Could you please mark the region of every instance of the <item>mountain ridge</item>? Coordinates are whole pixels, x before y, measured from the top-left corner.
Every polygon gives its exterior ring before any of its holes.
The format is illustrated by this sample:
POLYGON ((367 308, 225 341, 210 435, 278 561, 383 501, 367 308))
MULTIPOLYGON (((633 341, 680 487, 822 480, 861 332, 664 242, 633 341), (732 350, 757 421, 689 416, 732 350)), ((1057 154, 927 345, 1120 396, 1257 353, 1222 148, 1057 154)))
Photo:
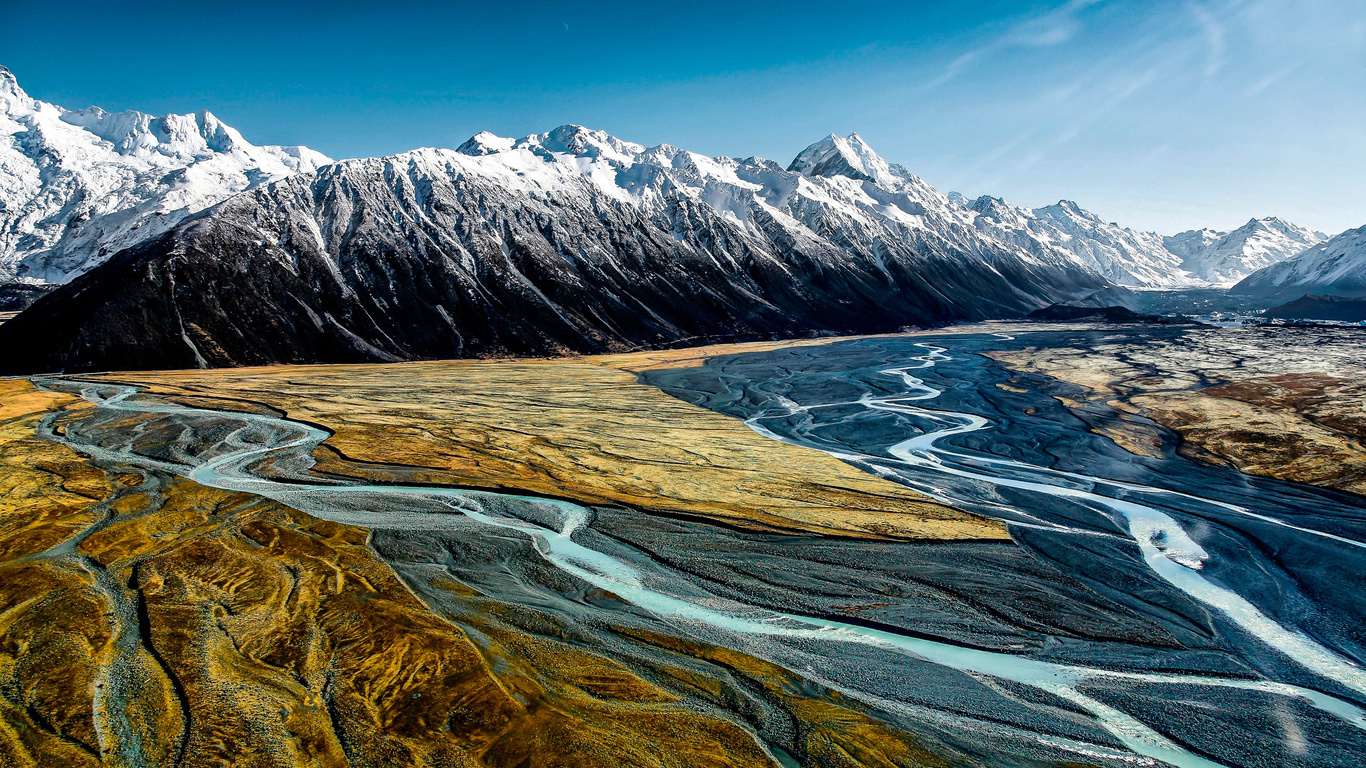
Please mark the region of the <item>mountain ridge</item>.
POLYGON ((1076 301, 1109 287, 1106 281, 1055 250, 1032 253, 981 234, 966 211, 910 173, 885 178, 890 187, 844 175, 807 175, 758 158, 712 158, 665 145, 646 147, 572 124, 514 141, 480 133, 457 150, 424 148, 388 157, 342 161, 238 194, 70 283, 0 328, 8 370, 175 367, 283 362, 353 362, 464 356, 566 354, 671 345, 692 340, 895 331, 900 327, 1019 315, 1057 301, 1076 301))
POLYGON ((157 117, 136 111, 70 110, 33 100, 5 69, 0 72, 0 123, 9 137, 0 192, 0 284, 68 282, 1 327, 12 371, 227 365, 282 362, 370 362, 443 357, 601 352, 710 340, 892 331, 904 326, 1019 316, 1051 304, 1124 303, 1124 288, 1189 288, 1228 280, 1254 260, 1269 264, 1324 236, 1271 216, 1232 231, 1196 230, 1167 238, 1108 222, 1070 200, 1029 210, 994 197, 945 194, 900 165, 883 160, 858 134, 826 136, 800 151, 787 166, 762 158, 709 157, 666 144, 647 146, 573 123, 515 139, 480 131, 455 149, 421 148, 386 157, 333 161, 304 147, 256 147, 208 111, 157 117))
POLYGON ((1122 286, 1133 288, 1176 289, 1230 286, 1263 267, 1288 259, 1326 240, 1327 236, 1276 217, 1255 218, 1232 231, 1192 230, 1168 236, 1133 229, 1109 222, 1071 200, 1031 209, 1013 205, 1001 198, 985 195, 971 200, 956 194, 956 201, 981 215, 980 228, 1028 248, 1032 240, 1062 248, 1076 257, 1077 261, 1122 286))
MULTIPOLYGON (((0 129, 10 140, 0 143, 0 163, 6 170, 0 189, 0 283, 62 283, 91 268, 115 252, 161 234, 189 216, 233 195, 299 172, 312 172, 332 160, 305 147, 254 146, 206 109, 193 114, 156 116, 134 111, 111 113, 97 107, 70 110, 30 98, 8 69, 0 68, 0 129)), ((1165 237, 1108 223, 1070 200, 1047 206, 991 215, 973 224, 984 232, 1036 253, 1059 252, 1122 286, 1142 288, 1175 288, 1231 284, 1251 272, 1322 241, 1322 235, 1268 216, 1232 232, 1201 230, 1165 237), (1242 230, 1261 221, 1267 230, 1232 242, 1242 230)), ((856 133, 843 137, 831 134, 799 152, 787 168, 810 177, 864 179, 884 189, 914 189, 916 197, 945 198, 968 209, 987 198, 1009 206, 1000 198, 981 197, 974 201, 944 195, 900 165, 885 161, 856 133)), ((581 126, 565 125, 541 135, 540 150, 627 161, 648 148, 581 126)), ((456 150, 483 153, 511 150, 518 141, 481 131, 456 150)), ((678 148, 660 144, 654 151, 677 154, 678 148)))
POLYGON ((0 199, 0 283, 62 283, 94 267, 114 253, 167 231, 188 217, 239 192, 331 163, 331 159, 306 147, 256 146, 208 111, 157 116, 131 110, 112 113, 98 107, 70 110, 29 97, 9 69, 0 66, 0 199))
POLYGON ((1328 239, 1328 235, 1273 217, 1252 218, 1242 226, 1227 232, 1206 229, 1189 231, 1163 238, 1164 246, 1181 257, 1182 268, 1214 285, 1230 286, 1261 268, 1287 260, 1328 239))
POLYGON ((1334 236, 1288 260, 1270 265, 1245 278, 1230 289, 1230 293, 1283 300, 1294 300, 1310 294, 1328 295, 1346 298, 1366 298, 1366 225, 1334 236))

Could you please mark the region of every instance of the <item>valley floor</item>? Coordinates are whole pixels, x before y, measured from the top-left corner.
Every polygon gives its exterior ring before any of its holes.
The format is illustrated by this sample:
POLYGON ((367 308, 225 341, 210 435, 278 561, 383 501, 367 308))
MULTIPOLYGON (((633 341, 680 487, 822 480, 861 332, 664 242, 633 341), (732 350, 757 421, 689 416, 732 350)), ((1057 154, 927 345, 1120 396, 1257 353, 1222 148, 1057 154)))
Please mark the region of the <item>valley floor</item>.
POLYGON ((1036 373, 1086 388, 1076 407, 1080 413, 1095 404, 1148 418, 1156 425, 1128 419, 1110 437, 1144 455, 1163 440, 1158 425, 1181 436, 1180 452, 1196 460, 1230 465, 1251 474, 1323 486, 1366 496, 1366 333, 1356 328, 1254 327, 1192 330, 1174 337, 1102 338, 1098 344, 1027 347, 1023 350, 995 352, 992 356, 1019 371, 1036 373))
POLYGON ((1178 765, 1349 765, 1366 745, 1366 682, 1352 675, 1362 660, 1362 596, 1336 593, 1366 573, 1366 503, 1362 498, 1361 335, 1344 331, 1232 330, 989 323, 900 336, 753 344, 572 359, 284 367, 0 379, 0 765, 716 766, 1178 765), (1326 489, 1249 478, 1227 467, 1326 489))

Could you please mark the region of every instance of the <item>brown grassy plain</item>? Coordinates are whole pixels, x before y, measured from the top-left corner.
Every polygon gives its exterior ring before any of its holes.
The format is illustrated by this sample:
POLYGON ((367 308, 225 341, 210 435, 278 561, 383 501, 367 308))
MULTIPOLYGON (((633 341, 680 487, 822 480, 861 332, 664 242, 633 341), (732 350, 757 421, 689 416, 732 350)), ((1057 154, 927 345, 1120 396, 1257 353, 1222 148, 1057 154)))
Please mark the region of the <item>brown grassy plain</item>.
MULTIPOLYGON (((140 385, 159 396, 208 407, 259 408, 328 427, 335 433, 316 454, 320 471, 370 479, 436 483, 520 492, 708 518, 762 530, 885 538, 930 539, 1008 539, 1002 525, 941 505, 909 489, 862 472, 827 455, 763 438, 736 420, 680 401, 635 380, 632 374, 613 366, 658 365, 668 352, 594 359, 424 362, 373 366, 308 366, 118 374, 111 378, 140 385)), ((678 352, 696 360, 698 350, 678 352)))
MULTIPOLYGON (((452 582, 443 588, 470 601, 482 644, 422 602, 369 546, 367 530, 322 521, 258 496, 209 489, 183 479, 105 473, 76 452, 35 435, 40 419, 59 410, 58 426, 89 408, 76 398, 37 390, 28 381, 0 380, 0 731, 0 764, 7 766, 102 766, 134 761, 185 766, 641 766, 649 768, 777 765, 748 729, 733 719, 705 714, 613 659, 556 639, 524 634, 497 620, 498 606, 452 582)), ((368 479, 432 482, 536 493, 719 520, 759 530, 869 537, 1006 539, 1003 527, 935 503, 820 454, 769 441, 732 420, 667 397, 614 367, 587 361, 475 362, 120 375, 166 397, 219 408, 270 410, 325 425, 336 434, 318 454, 320 471, 368 479)), ((794 693, 804 688, 792 673, 741 653, 660 636, 638 639, 694 660, 663 673, 722 708, 731 697, 713 676, 744 675, 803 724, 798 749, 818 764, 843 767, 944 765, 910 738, 839 701, 794 693)))

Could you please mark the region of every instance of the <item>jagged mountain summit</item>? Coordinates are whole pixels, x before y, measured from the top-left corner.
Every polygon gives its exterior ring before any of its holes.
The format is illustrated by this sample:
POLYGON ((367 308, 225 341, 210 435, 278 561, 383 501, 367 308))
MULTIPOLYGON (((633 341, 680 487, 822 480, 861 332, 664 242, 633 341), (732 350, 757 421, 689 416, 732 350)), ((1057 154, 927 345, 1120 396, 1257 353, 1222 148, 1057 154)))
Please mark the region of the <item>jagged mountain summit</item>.
POLYGON ((1030 209, 1013 205, 999 198, 983 196, 973 200, 962 199, 962 204, 975 213, 974 224, 980 231, 1034 252, 1059 252, 1119 285, 1129 287, 1174 289, 1200 286, 1204 282, 1182 268, 1180 258, 1166 249, 1160 236, 1154 233, 1139 232, 1111 223, 1067 200, 1046 207, 1030 209))
POLYGON ((844 138, 833 134, 805 148, 789 165, 787 169, 809 177, 842 177, 870 181, 886 188, 895 188, 909 183, 921 187, 921 192, 931 194, 930 187, 900 165, 889 163, 882 158, 856 133, 844 138))
POLYGON ((1366 297, 1366 225, 1337 235, 1303 252, 1292 259, 1271 265, 1256 272, 1239 282, 1231 289, 1231 293, 1289 301, 1311 294, 1355 298, 1366 297))
POLYGON ((1203 228, 1165 237, 1153 232, 1136 231, 1105 220, 1067 199, 1051 206, 1032 209, 1015 206, 997 197, 985 196, 970 200, 954 194, 955 201, 977 213, 976 226, 984 232, 1029 249, 1058 248, 1070 254, 1080 263, 1119 285, 1135 288, 1176 289, 1203 287, 1226 287, 1262 268, 1290 258, 1324 241, 1328 236, 1275 217, 1251 220, 1245 225, 1227 233, 1203 228))
MULTIPOLYGON (((191 215, 237 193, 330 163, 328 157, 303 147, 254 146, 208 112, 157 117, 137 112, 107 113, 95 107, 73 111, 30 98, 7 69, 0 68, 0 169, 0 283, 63 283, 97 265, 117 251, 158 236, 191 215)), ((1123 286, 1173 288, 1228 283, 1323 240, 1322 236, 1276 219, 1256 220, 1230 234, 1200 230, 1167 238, 1110 224, 1070 202, 1031 210, 988 197, 962 202, 969 213, 950 217, 1048 260, 1061 254, 1123 286)), ((942 206, 947 198, 901 166, 884 161, 856 133, 846 137, 831 135, 800 152, 787 169, 809 178, 849 178, 942 206)), ((471 141, 487 152, 508 150, 518 142, 482 134, 471 141)), ((616 155, 619 162, 636 163, 629 153, 616 155)))
POLYGON ((1229 286, 1261 269, 1287 260, 1327 240, 1328 235, 1273 217, 1252 220, 1229 233, 1206 229, 1194 230, 1163 238, 1163 243, 1168 250, 1181 258, 1181 267, 1199 279, 1218 286, 1229 286))
POLYGON ((307 147, 255 146, 209 112, 158 117, 132 111, 111 114, 96 107, 73 111, 29 97, 8 69, 0 66, 0 283, 62 283, 100 264, 113 253, 166 232, 191 215, 235 194, 301 172, 310 172, 332 161, 307 147))
POLYGON ((1056 248, 1027 249, 980 231, 972 213, 903 169, 885 163, 860 141, 826 139, 803 152, 791 171, 769 160, 707 157, 666 145, 647 147, 574 125, 516 140, 480 133, 456 150, 422 149, 390 157, 343 161, 239 194, 158 238, 138 245, 45 298, 0 329, 8 370, 174 367, 308 361, 366 361, 507 354, 559 354, 728 339, 895 330, 903 326, 1018 315, 1054 302, 1084 299, 1109 283, 1056 248))

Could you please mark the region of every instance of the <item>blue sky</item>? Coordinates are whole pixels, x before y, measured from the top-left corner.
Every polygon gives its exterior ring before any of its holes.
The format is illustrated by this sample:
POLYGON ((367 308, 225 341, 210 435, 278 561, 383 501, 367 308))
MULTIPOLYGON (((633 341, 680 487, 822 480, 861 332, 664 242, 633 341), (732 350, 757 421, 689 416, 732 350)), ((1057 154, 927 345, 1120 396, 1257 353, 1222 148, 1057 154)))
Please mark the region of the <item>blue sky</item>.
POLYGON ((1366 224, 1366 3, 1361 0, 1075 0, 1068 2, 831 2, 565 3, 300 3, 128 4, 11 0, 0 4, 0 58, 33 96, 74 108, 90 105, 162 113, 210 109, 257 143, 303 143, 337 157, 388 154, 420 146, 455 146, 480 129, 517 137, 573 121, 647 144, 665 142, 708 154, 759 155, 787 162, 801 147, 831 132, 858 132, 887 159, 901 163, 945 191, 996 195, 1032 207, 1068 198, 1122 224, 1169 233, 1199 226, 1231 228, 1253 216, 1278 215, 1331 233, 1366 224))

